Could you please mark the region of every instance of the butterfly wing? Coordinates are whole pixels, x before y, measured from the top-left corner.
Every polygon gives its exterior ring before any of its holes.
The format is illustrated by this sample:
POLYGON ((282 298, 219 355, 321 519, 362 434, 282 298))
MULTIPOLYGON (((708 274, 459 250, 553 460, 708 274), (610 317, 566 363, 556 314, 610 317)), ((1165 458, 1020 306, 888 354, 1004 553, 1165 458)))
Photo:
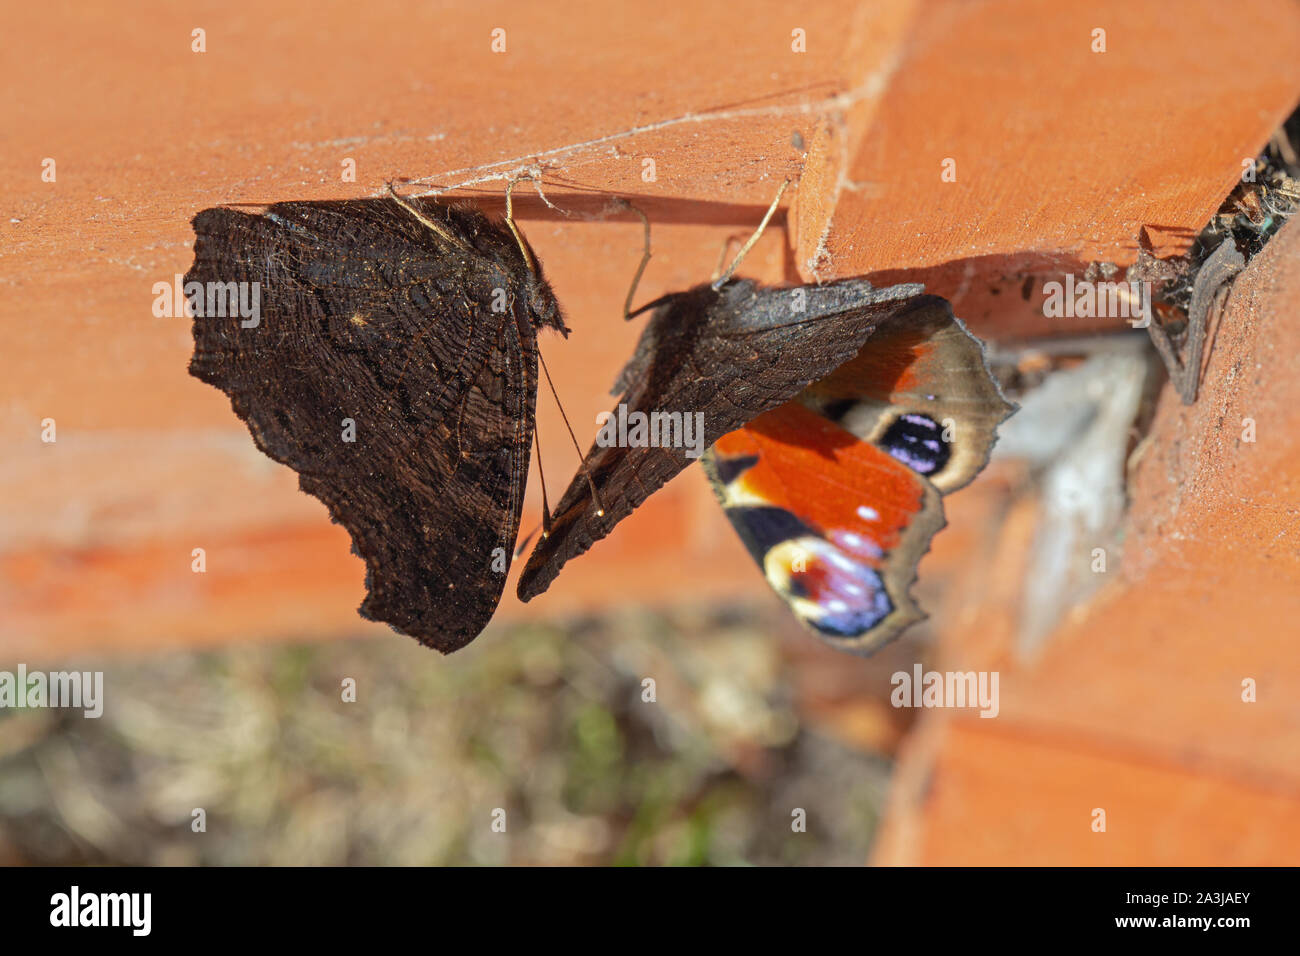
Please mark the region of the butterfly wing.
MULTIPOLYGON (((915 285, 875 289, 862 279, 790 289, 760 289, 748 281, 730 282, 716 293, 707 285, 670 297, 655 311, 617 385, 623 393, 619 403, 628 413, 702 415, 703 435, 695 449, 702 450, 728 432, 789 399, 857 354, 873 327, 922 291, 915 285)), ((596 444, 588 451, 583 466, 554 510, 552 532, 538 543, 521 574, 517 593, 525 601, 544 591, 567 560, 586 551, 650 495, 695 460, 684 447, 633 447, 596 444), (605 512, 600 515, 592 498, 588 474, 605 512)))
POLYGON ((257 215, 217 207, 195 217, 195 260, 185 282, 258 284, 260 313, 256 320, 216 313, 206 302, 195 308, 192 374, 224 391, 263 453, 299 472, 301 490, 318 497, 352 537, 354 549, 367 563, 367 593, 361 612, 446 653, 462 646, 481 632, 500 599, 518 527, 533 428, 536 385, 536 331, 527 319, 522 259, 512 239, 475 212, 424 204, 423 209, 463 239, 463 247, 451 244, 392 201, 276 203, 257 215), (493 311, 505 289, 509 310, 493 311))
POLYGON ((909 593, 917 563, 944 522, 938 491, 892 455, 866 442, 794 400, 721 437, 705 459, 704 468, 729 520, 773 587, 800 620, 841 648, 872 649, 924 616, 909 593))
POLYGON ((982 345, 955 316, 948 301, 936 296, 923 296, 896 315, 878 325, 859 355, 807 389, 798 399, 866 441, 878 445, 909 464, 945 494, 965 486, 983 469, 996 439, 996 427, 1014 411, 989 373, 982 345))
POLYGON ((925 295, 880 323, 856 356, 785 404, 718 440, 703 464, 730 521, 773 587, 799 619, 838 648, 870 653, 925 616, 910 595, 919 560, 944 522, 941 495, 967 484, 988 460, 997 425, 1013 411, 986 368, 981 344, 966 331, 945 300, 925 295))

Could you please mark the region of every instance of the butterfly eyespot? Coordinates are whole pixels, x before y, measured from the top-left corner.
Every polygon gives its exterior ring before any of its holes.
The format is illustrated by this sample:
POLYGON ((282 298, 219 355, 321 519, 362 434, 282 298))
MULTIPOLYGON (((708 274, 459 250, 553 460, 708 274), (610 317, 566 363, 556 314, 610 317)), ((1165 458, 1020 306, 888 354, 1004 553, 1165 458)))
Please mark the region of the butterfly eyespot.
POLYGON ((880 445, 892 456, 919 474, 927 476, 938 473, 947 465, 952 453, 950 444, 943 439, 943 430, 937 422, 925 415, 909 413, 899 416, 891 423, 879 440, 880 445))

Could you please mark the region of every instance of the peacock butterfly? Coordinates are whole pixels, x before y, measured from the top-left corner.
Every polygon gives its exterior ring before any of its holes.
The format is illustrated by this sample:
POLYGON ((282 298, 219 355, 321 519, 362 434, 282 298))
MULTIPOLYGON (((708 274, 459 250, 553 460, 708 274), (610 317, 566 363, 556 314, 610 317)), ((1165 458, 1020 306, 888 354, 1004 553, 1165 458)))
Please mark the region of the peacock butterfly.
MULTIPOLYGON (((901 285, 878 289, 862 279, 780 289, 760 288, 750 280, 732 280, 669 295, 643 308, 654 310, 633 354, 613 388, 624 414, 644 415, 646 420, 671 421, 673 416, 700 415, 704 448, 758 416, 785 403, 856 356, 879 323, 907 307, 923 291, 920 285, 901 285)), ((667 442, 642 448, 596 441, 584 458, 583 466, 555 508, 549 533, 538 542, 520 575, 517 595, 526 602, 544 591, 569 559, 585 552, 655 491, 694 461, 689 446, 667 442)))
POLYGON ((801 621, 838 648, 870 653, 924 616, 910 594, 919 560, 945 522, 941 497, 969 483, 987 462, 998 424, 1013 412, 985 365, 982 346, 953 314, 945 299, 924 295, 878 324, 857 356, 783 405, 720 437, 701 462, 725 513, 770 584, 801 621))
POLYGON ((262 452, 298 471, 301 490, 324 501, 333 520, 345 527, 367 567, 367 595, 359 611, 445 653, 466 645, 483 629, 500 600, 517 535, 533 434, 540 329, 568 332, 540 265, 508 213, 503 227, 469 207, 394 196, 390 199, 276 203, 256 212, 212 207, 194 217, 195 258, 184 282, 194 316, 191 374, 225 392, 262 452), (248 318, 225 306, 228 293, 240 290, 258 308, 248 318))
MULTIPOLYGON (((224 391, 262 452, 298 471, 301 489, 323 500, 367 564, 367 594, 361 612, 446 653, 466 645, 484 628, 499 601, 518 528, 534 426, 539 330, 549 327, 567 334, 558 304, 531 249, 508 214, 503 228, 470 208, 394 197, 390 200, 278 203, 256 212, 209 208, 195 217, 195 260, 184 282, 194 312, 192 374, 224 391), (256 319, 221 306, 231 289, 255 289, 256 319)), ((897 332, 918 307, 919 285, 875 289, 863 279, 773 291, 736 279, 660 299, 618 386, 625 406, 647 413, 702 414, 705 446, 722 440, 707 465, 736 527, 765 568, 812 535, 832 544, 872 530, 798 504, 801 494, 768 480, 796 459, 797 435, 821 435, 821 452, 855 443, 910 462, 912 480, 895 479, 902 511, 863 560, 881 579, 875 602, 894 601, 902 611, 872 623, 871 635, 907 622, 909 573, 942 519, 936 495, 964 483, 981 466, 1006 403, 989 412, 985 391, 930 390, 930 380, 986 372, 973 338, 962 353, 938 331, 919 340, 897 332), (879 435, 852 424, 897 391, 915 406, 879 435), (985 429, 954 443, 932 433, 947 399, 973 403, 954 416, 985 429), (786 527, 799 535, 778 538, 753 508, 755 487, 770 494, 763 507, 787 511, 786 527), (917 388, 902 390, 912 365, 917 388), (880 390, 891 369, 896 390, 880 390)), ((535 547, 518 585, 522 600, 543 592, 569 558, 581 553, 692 460, 681 448, 593 447, 555 511, 554 528, 535 547)), ((808 622, 842 634, 847 624, 807 612, 810 598, 837 612, 829 569, 844 558, 822 547, 813 563, 816 579, 775 578, 774 583, 808 622)), ((882 503, 878 482, 865 490, 882 503)))
MULTIPOLYGON (((967 484, 986 464, 998 424, 1013 411, 987 369, 981 345, 953 314, 948 302, 913 285, 875 289, 864 279, 772 291, 743 280, 666 297, 659 305, 614 389, 621 407, 649 415, 703 410, 708 451, 701 460, 726 514, 773 587, 804 623, 838 647, 869 653, 923 616, 909 592, 919 560, 944 522, 941 496, 967 484), (803 321, 794 321, 793 304, 817 303, 803 321)), ((691 461, 679 449, 593 446, 584 460, 584 475, 574 480, 556 508, 552 533, 535 548, 520 577, 519 596, 525 601, 543 591, 568 559, 582 553, 691 461), (601 517, 591 503, 593 489, 605 506, 601 517)))

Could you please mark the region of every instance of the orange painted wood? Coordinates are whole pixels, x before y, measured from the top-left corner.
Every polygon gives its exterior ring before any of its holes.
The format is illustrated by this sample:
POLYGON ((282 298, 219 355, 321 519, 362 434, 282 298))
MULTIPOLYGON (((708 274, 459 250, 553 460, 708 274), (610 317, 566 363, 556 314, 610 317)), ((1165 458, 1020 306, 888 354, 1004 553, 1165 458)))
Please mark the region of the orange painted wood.
MULTIPOLYGON (((1095 257, 1126 262, 1141 224, 1176 238, 1197 230, 1300 91, 1300 14, 1290 2, 1185 3, 1175 18, 1162 6, 1113 1, 1062 16, 1035 2, 760 4, 646 10, 643 5, 572 4, 564 10, 513 4, 318 3, 307 9, 273 0, 248 9, 157 2, 119 8, 14 7, 6 16, 0 169, 6 188, 0 226, 0 440, 0 656, 33 659, 87 650, 387 632, 357 619, 364 570, 319 503, 298 493, 291 473, 259 457, 223 395, 187 376, 188 321, 151 315, 152 284, 184 272, 191 259, 189 217, 214 203, 372 196, 393 176, 456 190, 498 209, 506 177, 538 169, 553 210, 533 194, 520 199, 520 220, 547 267, 575 334, 542 345, 580 435, 587 436, 639 328, 618 316, 639 253, 639 226, 626 215, 599 220, 612 194, 637 198, 654 220, 654 253, 640 300, 707 279, 725 238, 751 230, 785 175, 798 184, 742 271, 770 282, 812 278, 811 253, 826 250, 817 274, 925 279, 989 336, 1058 333, 1018 290, 1095 257), (958 183, 939 182, 937 161, 957 157, 958 183), (1108 29, 1107 53, 1088 52, 1093 26, 1108 29), (207 549, 208 573, 190 573, 192 548, 207 549), (58 443, 39 442, 43 418, 58 421, 58 443), (490 51, 493 28, 506 29, 507 53, 490 51), (192 29, 206 30, 206 53, 191 52, 192 29), (56 159, 57 182, 41 181, 43 158, 56 159), (791 51, 793 30, 806 31, 807 52, 791 51), (356 160, 356 182, 340 177, 346 159, 356 160), (643 180, 644 160, 655 160, 656 180, 643 180)), ((506 596, 501 619, 721 595, 762 594, 764 588, 694 471, 677 480, 528 608, 506 596)), ((550 482, 562 486, 576 464, 551 401, 538 402, 550 482)), ((541 498, 531 482, 525 522, 536 519, 541 498)))
POLYGON ((1053 734, 1033 735, 1017 725, 983 720, 984 727, 965 720, 953 723, 933 746, 939 771, 923 792, 913 777, 899 781, 910 788, 895 797, 873 860, 881 864, 945 865, 1228 866, 1294 865, 1300 838, 1300 822, 1295 795, 1236 778, 1231 771, 1195 770, 1160 753, 1125 752, 1109 742, 1076 741, 1053 734), (1106 832, 1093 832, 1093 810, 1105 810, 1106 832))
POLYGON ((1300 388, 1296 356, 1300 354, 1300 228, 1292 221, 1235 282, 1198 402, 1189 409, 1166 390, 1147 450, 1135 468, 1121 561, 1092 601, 1076 610, 1038 655, 1024 657, 1014 649, 1014 612, 1025 569, 1016 562, 1033 530, 1015 517, 1003 524, 999 541, 967 565, 953 592, 982 595, 944 634, 943 669, 1000 671, 1001 710, 997 720, 927 710, 918 735, 906 745, 888 822, 874 858, 878 863, 999 864, 1293 865, 1300 856, 1300 654, 1300 388), (1107 833, 1092 833, 1090 813, 1097 807, 1107 810, 1107 833), (1254 681, 1256 701, 1242 700, 1245 680, 1254 681), (1250 419, 1257 440, 1243 440, 1250 419))

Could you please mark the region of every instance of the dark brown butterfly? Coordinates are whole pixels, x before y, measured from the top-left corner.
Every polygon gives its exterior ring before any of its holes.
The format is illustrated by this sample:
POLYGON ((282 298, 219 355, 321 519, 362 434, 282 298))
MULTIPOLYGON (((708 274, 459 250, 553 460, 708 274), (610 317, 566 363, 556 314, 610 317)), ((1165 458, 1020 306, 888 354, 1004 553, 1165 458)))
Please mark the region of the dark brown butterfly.
POLYGON ((508 219, 509 230, 471 209, 427 200, 382 200, 277 203, 254 213, 214 207, 195 216, 195 259, 184 288, 194 314, 192 374, 224 391, 263 453, 299 472, 302 490, 319 498, 352 536, 354 550, 366 561, 368 593, 359 611, 446 653, 462 647, 480 633, 499 603, 517 534, 534 430, 538 330, 546 326, 567 334, 558 304, 530 247, 508 219))

